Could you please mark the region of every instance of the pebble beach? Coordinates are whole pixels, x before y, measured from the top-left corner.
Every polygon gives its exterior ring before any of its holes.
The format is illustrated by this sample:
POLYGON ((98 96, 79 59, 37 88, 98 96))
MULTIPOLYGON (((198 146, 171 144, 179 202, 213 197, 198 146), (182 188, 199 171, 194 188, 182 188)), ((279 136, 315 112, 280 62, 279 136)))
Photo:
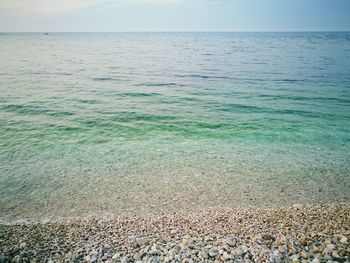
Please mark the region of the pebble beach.
POLYGON ((0 225, 0 262, 296 262, 350 262, 350 203, 339 203, 337 204, 303 205, 275 208, 232 208, 210 209, 200 211, 166 214, 167 213, 139 216, 123 216, 102 220, 97 218, 79 219, 69 219, 57 221, 12 223, 0 225))
MULTIPOLYGON (((0 263, 113 262, 301 262, 350 262, 350 73, 350 32, 241 32, 97 33, 0 33, 0 61, 7 61, 0 64, 0 263)), ((198 1, 212 5, 237 1, 198 1)), ((146 5, 151 0, 115 1, 142 3, 146 5)), ((158 0, 155 2, 185 2, 191 1, 158 0)))

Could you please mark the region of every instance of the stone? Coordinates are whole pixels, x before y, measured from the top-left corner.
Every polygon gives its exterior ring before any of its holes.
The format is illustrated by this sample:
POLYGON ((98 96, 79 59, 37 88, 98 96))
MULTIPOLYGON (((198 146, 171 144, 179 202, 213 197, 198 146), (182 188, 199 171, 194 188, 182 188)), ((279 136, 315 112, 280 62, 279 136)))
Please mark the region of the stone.
POLYGON ((296 248, 292 245, 291 245, 288 250, 289 254, 292 254, 293 255, 297 253, 297 252, 296 248))
POLYGON ((224 251, 222 256, 223 260, 229 260, 233 258, 231 254, 228 254, 225 250, 225 253, 224 251))
POLYGON ((216 257, 218 254, 218 250, 216 249, 211 249, 209 252, 210 257, 216 257))
POLYGON ((313 245, 309 248, 309 252, 312 253, 314 253, 315 254, 320 252, 319 248, 317 246, 313 245))
POLYGON ((247 253, 249 250, 247 246, 246 245, 242 245, 241 248, 243 252, 243 253, 247 253))
POLYGON ((115 253, 112 257, 113 260, 119 259, 120 257, 120 253, 115 253))
POLYGON ((335 258, 339 259, 340 258, 342 257, 335 251, 332 252, 332 257, 335 258))
POLYGON ((304 259, 308 259, 310 257, 309 253, 303 250, 301 253, 301 257, 304 259))
POLYGON ((306 236, 302 236, 299 241, 300 241, 301 245, 306 246, 307 244, 307 237, 306 236))
POLYGON ((236 240, 232 240, 228 239, 225 241, 227 245, 231 247, 235 247, 236 243, 236 240))
POLYGON ((327 254, 331 254, 335 247, 335 245, 333 244, 328 244, 326 248, 323 250, 322 254, 325 254, 323 255, 327 254))
POLYGON ((201 253, 201 258, 206 259, 210 258, 209 257, 208 253, 205 251, 199 253, 201 253))
POLYGON ((347 244, 348 240, 349 239, 345 236, 342 236, 340 240, 341 243, 346 244, 347 244))
POLYGON ((279 252, 283 254, 284 253, 286 253, 288 248, 287 247, 286 245, 282 245, 284 246, 279 246, 278 248, 279 252))
POLYGON ((142 238, 136 238, 136 243, 137 241, 138 246, 140 246, 140 247, 148 244, 149 243, 149 239, 144 237, 142 238))
POLYGON ((24 249, 28 247, 26 246, 28 246, 26 242, 22 242, 19 247, 21 248, 19 249, 24 249))
POLYGON ((262 239, 267 240, 274 240, 274 236, 270 234, 264 234, 263 236, 262 234, 262 239))

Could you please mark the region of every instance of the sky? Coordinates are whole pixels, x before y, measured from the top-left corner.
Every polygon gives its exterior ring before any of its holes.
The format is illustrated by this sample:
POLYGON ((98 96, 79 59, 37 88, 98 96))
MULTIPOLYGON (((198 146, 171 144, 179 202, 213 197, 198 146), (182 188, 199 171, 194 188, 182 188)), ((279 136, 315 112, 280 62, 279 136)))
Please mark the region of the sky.
POLYGON ((180 31, 350 31, 350 0, 0 0, 0 32, 107 32, 180 31))

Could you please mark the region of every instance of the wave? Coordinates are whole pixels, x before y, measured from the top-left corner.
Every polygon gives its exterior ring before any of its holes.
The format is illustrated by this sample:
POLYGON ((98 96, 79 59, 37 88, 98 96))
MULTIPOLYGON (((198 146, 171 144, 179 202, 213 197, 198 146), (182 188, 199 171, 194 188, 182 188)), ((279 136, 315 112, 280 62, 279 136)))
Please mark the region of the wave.
POLYGON ((92 79, 95 81, 117 81, 120 79, 109 77, 97 77, 92 79))
POLYGON ((25 115, 45 115, 58 117, 62 117, 71 115, 75 115, 71 112, 65 111, 55 111, 40 107, 32 105, 23 105, 11 104, 1 107, 0 109, 4 111, 11 112, 18 114, 25 115))
POLYGON ((175 77, 186 78, 193 78, 210 79, 233 79, 233 78, 225 76, 213 76, 197 74, 190 74, 180 75, 176 74, 178 75, 174 75, 175 77))
POLYGON ((260 81, 258 82, 266 81, 285 82, 297 82, 306 81, 306 79, 273 79, 265 78, 267 79, 261 78, 246 78, 227 76, 215 76, 211 75, 195 74, 186 74, 182 75, 176 74, 178 75, 174 75, 175 77, 186 78, 191 78, 210 79, 223 79, 241 81, 260 81))
POLYGON ((123 92, 125 93, 120 93, 120 96, 125 97, 144 97, 157 96, 162 94, 156 93, 150 93, 134 92, 123 92))
POLYGON ((175 82, 165 83, 150 83, 146 82, 148 83, 140 83, 135 86, 139 86, 154 87, 172 86, 184 86, 183 84, 173 83, 175 82))

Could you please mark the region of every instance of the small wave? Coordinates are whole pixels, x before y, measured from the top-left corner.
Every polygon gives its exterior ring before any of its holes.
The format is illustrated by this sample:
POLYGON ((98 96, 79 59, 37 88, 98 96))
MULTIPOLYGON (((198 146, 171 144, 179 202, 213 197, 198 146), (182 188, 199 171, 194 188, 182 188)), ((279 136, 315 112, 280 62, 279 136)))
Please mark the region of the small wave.
POLYGON ((294 82, 303 81, 305 80, 291 79, 278 79, 274 81, 287 82, 294 82))
POLYGON ((54 75, 61 76, 69 76, 73 75, 72 73, 64 72, 43 72, 39 71, 37 72, 28 72, 25 74, 32 75, 52 75, 56 76, 54 75))
POLYGON ((139 93, 135 92, 124 92, 126 93, 121 93, 120 96, 127 97, 143 97, 156 96, 161 94, 158 93, 145 93, 137 92, 139 93))
POLYGON ((57 117, 62 117, 71 115, 75 115, 73 113, 66 111, 54 111, 44 108, 32 105, 17 105, 11 104, 1 107, 0 109, 5 111, 23 115, 47 115, 57 117))
POLYGON ((175 77, 186 78, 193 78, 210 79, 236 79, 231 77, 225 76, 213 76, 197 74, 188 74, 186 75, 174 75, 175 77))
POLYGON ((58 117, 61 117, 74 115, 72 112, 64 111, 60 112, 48 112, 47 115, 58 117))
POLYGON ((98 78, 93 78, 94 81, 116 81, 119 79, 108 77, 96 77, 98 78))
POLYGON ((82 99, 80 100, 77 101, 84 104, 96 104, 101 103, 101 101, 92 99, 82 99))
POLYGON ((184 86, 184 85, 171 82, 169 83, 142 83, 135 85, 138 86, 154 87, 172 86, 184 86))

